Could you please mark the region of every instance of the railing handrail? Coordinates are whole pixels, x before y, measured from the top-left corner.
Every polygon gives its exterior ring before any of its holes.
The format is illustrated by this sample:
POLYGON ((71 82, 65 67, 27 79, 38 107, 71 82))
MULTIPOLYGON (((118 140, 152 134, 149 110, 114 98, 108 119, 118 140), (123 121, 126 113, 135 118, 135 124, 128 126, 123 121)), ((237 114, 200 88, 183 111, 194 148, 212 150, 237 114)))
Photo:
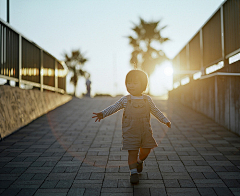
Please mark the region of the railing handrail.
POLYGON ((194 35, 190 37, 186 43, 179 51, 172 59, 174 59, 186 46, 201 30, 209 21, 219 10, 227 0, 224 0, 217 8, 203 24, 204 25, 199 26, 201 27, 195 32, 197 33, 192 34, 194 35))
POLYGON ((240 73, 236 73, 222 72, 216 72, 216 73, 205 75, 199 78, 200 80, 203 79, 204 79, 216 76, 240 76, 240 73))
POLYGON ((231 0, 224 0, 221 4, 209 18, 189 40, 172 60, 173 68, 180 71, 176 71, 173 76, 173 83, 177 85, 183 79, 187 77, 194 79, 200 78, 199 76, 195 77, 195 70, 200 70, 202 77, 202 79, 218 75, 217 74, 208 76, 209 73, 222 71, 223 72, 237 73, 239 72, 235 65, 228 69, 227 66, 234 63, 240 59, 232 61, 233 58, 236 59, 235 55, 237 55, 240 51, 240 41, 239 34, 240 30, 239 26, 240 22, 238 17, 239 13, 239 8, 235 9, 230 12, 230 8, 234 8, 235 5, 240 5, 239 1, 231 0))
MULTIPOLYGON (((62 61, 59 60, 46 50, 42 47, 40 46, 36 43, 28 38, 24 35, 18 31, 8 23, 3 20, 0 18, 0 22, 7 26, 9 28, 22 37, 32 44, 34 45, 41 50, 42 50, 46 53, 53 57, 54 58, 60 63, 62 64, 62 61)), ((66 68, 68 69, 67 66, 66 68)))
MULTIPOLYGON (((1 29, 0 30, 1 35, 0 39, 5 40, 9 40, 8 35, 10 31, 10 36, 14 36, 14 42, 13 40, 5 42, 5 41, 1 43, 3 52, 0 57, 0 60, 2 57, 2 69, 5 71, 1 73, 0 69, 0 78, 2 78, 10 81, 14 81, 19 84, 16 85, 20 87, 21 83, 31 85, 36 87, 40 87, 41 90, 45 89, 63 93, 65 93, 66 89, 66 76, 68 69, 64 62, 59 60, 47 51, 31 40, 29 39, 9 24, 4 21, 0 18, 1 29), (26 64, 26 63, 22 65, 23 59, 23 51, 29 50, 29 47, 34 47, 41 52, 37 56, 37 58, 40 58, 40 64, 33 65, 33 64, 26 64), (54 71, 53 76, 51 73, 44 75, 43 69, 50 69, 54 71), (12 48, 16 48, 13 50, 18 51, 18 54, 12 54, 8 50, 12 48), (52 59, 51 62, 48 59, 47 61, 43 59, 44 54, 52 59), (31 75, 31 69, 38 70, 36 75, 31 75), (18 66, 15 61, 15 63, 11 63, 13 58, 16 59, 18 58, 19 64, 18 66), (23 68, 29 70, 29 74, 28 72, 26 76, 22 72, 23 68), (10 69, 15 71, 13 75, 9 72, 10 69), (23 45, 23 41, 25 43, 29 43, 29 45, 23 45), (48 78, 44 77, 45 76, 49 76, 48 78), (58 71, 62 69, 64 71, 58 71), (50 78, 51 80, 47 79, 50 78)), ((29 62, 29 57, 27 54, 27 59, 25 55, 25 59, 29 62)), ((37 62, 37 59, 34 61, 37 62)))

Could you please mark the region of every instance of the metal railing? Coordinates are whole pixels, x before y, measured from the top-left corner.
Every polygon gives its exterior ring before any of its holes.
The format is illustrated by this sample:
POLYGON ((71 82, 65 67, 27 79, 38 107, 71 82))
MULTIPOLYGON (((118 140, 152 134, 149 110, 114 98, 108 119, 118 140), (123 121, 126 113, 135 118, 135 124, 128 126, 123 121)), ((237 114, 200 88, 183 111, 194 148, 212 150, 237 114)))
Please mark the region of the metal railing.
POLYGON ((240 93, 239 89, 240 79, 240 62, 239 58, 240 46, 240 0, 225 0, 219 8, 175 57, 173 60, 173 67, 176 72, 173 79, 174 89, 169 92, 169 100, 176 100, 209 117, 219 124, 240 135, 240 123, 239 119, 240 113, 240 93), (196 76, 196 72, 201 74, 196 76))
MULTIPOLYGON (((240 52, 240 0, 225 0, 217 10, 210 18, 200 29, 193 37, 172 60, 173 66, 175 72, 173 82, 180 82, 182 78, 188 76, 191 78, 195 72, 201 72, 202 76, 206 75, 206 69, 211 66, 222 62, 224 67, 229 65, 228 59, 232 56, 240 52), (192 75, 187 73, 192 70, 192 75)), ((236 71, 232 70, 234 72, 238 72, 238 68, 236 71)))
POLYGON ((32 85, 30 86, 36 87, 43 91, 44 89, 61 93, 66 93, 66 77, 68 70, 65 64, 57 59, 46 51, 16 31, 11 26, 0 19, 0 77, 9 81, 15 81, 17 86, 21 87, 21 84, 32 85))

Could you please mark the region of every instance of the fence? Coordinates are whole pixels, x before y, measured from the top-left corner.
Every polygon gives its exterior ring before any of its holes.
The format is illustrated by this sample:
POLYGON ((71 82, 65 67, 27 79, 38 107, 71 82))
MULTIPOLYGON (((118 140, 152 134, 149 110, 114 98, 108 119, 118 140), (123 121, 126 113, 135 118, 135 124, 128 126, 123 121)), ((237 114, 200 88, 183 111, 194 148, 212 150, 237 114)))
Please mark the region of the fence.
POLYGON ((64 63, 61 62, 40 47, 35 44, 13 29, 11 26, 0 19, 0 78, 6 79, 10 81, 15 81, 17 86, 21 87, 21 84, 29 85, 40 88, 42 92, 44 89, 61 93, 65 93, 66 89, 66 79, 67 69, 64 63))
POLYGON ((240 1, 236 0, 225 0, 219 8, 175 57, 173 60, 173 67, 175 72, 173 80, 174 88, 169 94, 169 98, 172 99, 176 98, 186 105, 210 117, 220 124, 232 131, 240 134, 240 87, 240 64, 238 56, 240 56, 240 1))

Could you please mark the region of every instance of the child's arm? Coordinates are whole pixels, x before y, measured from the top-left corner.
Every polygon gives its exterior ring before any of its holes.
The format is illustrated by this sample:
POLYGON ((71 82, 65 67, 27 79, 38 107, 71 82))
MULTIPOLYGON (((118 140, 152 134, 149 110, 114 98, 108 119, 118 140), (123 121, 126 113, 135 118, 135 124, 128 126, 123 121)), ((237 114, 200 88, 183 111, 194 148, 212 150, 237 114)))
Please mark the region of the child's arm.
POLYGON ((110 116, 110 115, 115 113, 121 109, 124 108, 124 102, 126 98, 127 97, 123 97, 120 99, 112 105, 110 106, 98 113, 92 113, 96 115, 91 118, 96 118, 95 123, 96 121, 100 122, 100 120, 106 118, 104 117, 110 116))
POLYGON ((171 123, 168 119, 168 118, 164 116, 164 115, 156 106, 152 100, 151 97, 148 96, 148 99, 150 108, 150 112, 161 122, 165 124, 170 128, 171 128, 171 123))

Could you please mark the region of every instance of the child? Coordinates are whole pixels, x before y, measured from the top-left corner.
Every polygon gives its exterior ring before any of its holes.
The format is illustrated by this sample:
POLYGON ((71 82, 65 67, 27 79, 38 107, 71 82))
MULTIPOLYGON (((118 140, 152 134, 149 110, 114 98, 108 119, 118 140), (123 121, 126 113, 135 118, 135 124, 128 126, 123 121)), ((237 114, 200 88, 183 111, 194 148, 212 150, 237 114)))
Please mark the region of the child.
POLYGON ((127 75, 125 81, 126 88, 130 95, 125 96, 120 99, 114 104, 108 107, 102 111, 98 113, 92 113, 95 115, 91 118, 96 118, 95 122, 100 120, 124 108, 124 111, 122 120, 122 124, 123 150, 128 150, 128 163, 130 170, 130 182, 134 184, 138 183, 139 181, 138 173, 142 172, 143 168, 143 162, 148 156, 152 148, 157 147, 157 144, 155 140, 152 135, 152 131, 150 123, 150 112, 161 122, 165 124, 170 128, 171 124, 170 122, 161 112, 155 105, 150 97, 142 94, 146 89, 148 83, 148 79, 146 74, 142 71, 138 70, 131 70, 127 75))

